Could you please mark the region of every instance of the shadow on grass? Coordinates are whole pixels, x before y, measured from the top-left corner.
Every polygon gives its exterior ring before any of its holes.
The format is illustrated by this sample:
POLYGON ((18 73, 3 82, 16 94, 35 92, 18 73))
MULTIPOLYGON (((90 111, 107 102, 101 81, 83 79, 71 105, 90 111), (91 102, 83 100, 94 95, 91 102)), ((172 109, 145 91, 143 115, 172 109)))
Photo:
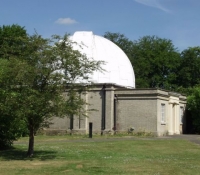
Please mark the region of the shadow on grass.
POLYGON ((58 152, 54 151, 34 151, 34 153, 33 157, 27 157, 27 151, 21 150, 22 149, 13 148, 12 149, 0 151, 0 160, 9 160, 7 161, 12 160, 33 160, 38 159, 43 161, 52 159, 51 160, 56 158, 56 153, 58 152))

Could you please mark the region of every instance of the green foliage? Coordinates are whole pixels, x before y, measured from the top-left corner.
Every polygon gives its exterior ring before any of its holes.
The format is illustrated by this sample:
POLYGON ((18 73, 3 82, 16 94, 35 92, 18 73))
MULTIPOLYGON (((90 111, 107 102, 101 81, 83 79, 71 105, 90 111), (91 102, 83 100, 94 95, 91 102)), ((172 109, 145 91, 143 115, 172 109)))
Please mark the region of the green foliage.
POLYGON ((20 56, 24 54, 25 51, 26 53, 26 46, 24 42, 24 41, 27 37, 28 36, 24 27, 22 27, 18 25, 12 24, 14 25, 8 26, 4 26, 6 25, 0 26, 0 58, 4 58, 8 59, 13 56, 20 56))
POLYGON ((181 62, 180 67, 178 73, 179 77, 178 81, 178 85, 183 87, 186 88, 194 87, 196 85, 200 83, 200 47, 190 47, 192 48, 185 49, 181 54, 181 62))
POLYGON ((17 119, 16 117, 11 114, 2 114, 0 118, 0 150, 9 148, 14 143, 12 142, 18 139, 18 138, 27 134, 28 132, 24 121, 22 120, 17 119), (11 121, 12 119, 12 123, 11 121))
POLYGON ((172 90, 175 89, 176 85, 177 72, 177 67, 179 66, 180 60, 179 54, 172 43, 171 40, 163 39, 160 38, 155 36, 145 36, 134 42, 133 49, 133 54, 131 58, 131 61, 134 66, 134 68, 136 79, 136 87, 141 88, 160 88, 172 90))
POLYGON ((191 47, 187 49, 186 49, 181 53, 181 57, 180 66, 178 70, 178 79, 177 83, 178 85, 177 91, 184 93, 184 94, 188 95, 187 100, 187 106, 192 118, 194 128, 192 129, 196 132, 200 133, 200 113, 199 109, 200 103, 199 99, 200 99, 199 93, 200 85, 199 87, 200 81, 200 47, 191 47))
POLYGON ((14 60, 10 61, 6 59, 0 59, 0 85, 1 83, 0 90, 0 149, 3 149, 10 146, 13 142, 15 140, 21 136, 27 133, 27 130, 25 120, 18 115, 19 107, 18 99, 21 95, 11 86, 14 84, 14 80, 16 75, 14 70, 14 66, 18 67, 19 65, 14 60))
MULTIPOLYGON (((84 89, 75 83, 78 80, 83 82, 88 79, 88 75, 95 70, 100 69, 101 62, 94 61, 89 59, 84 55, 77 51, 72 49, 72 44, 67 35, 61 37, 56 35, 49 39, 45 39, 36 34, 32 36, 21 37, 21 32, 18 36, 14 36, 8 32, 12 29, 15 33, 15 29, 20 31, 23 29, 18 26, 12 25, 14 26, 3 26, 4 33, 6 33, 13 41, 8 43, 2 42, 1 47, 5 48, 2 53, 1 63, 0 76, 1 85, 0 89, 1 93, 6 95, 0 97, 1 105, 5 108, 1 108, 1 116, 7 119, 11 127, 13 121, 19 121, 25 124, 29 131, 30 140, 29 147, 29 155, 33 154, 34 134, 40 127, 47 127, 52 116, 62 117, 85 112, 82 105, 85 103, 80 94, 84 89), (9 48, 14 48, 12 52, 8 52, 9 48), (23 42, 18 43, 18 39, 23 42), (12 116, 12 118, 8 118, 8 116, 12 116)), ((12 140, 17 139, 17 137, 13 137, 12 140)), ((14 128, 11 128, 14 135, 14 128)), ((21 134, 17 132, 17 136, 21 134)))
POLYGON ((200 133, 200 86, 197 86, 193 88, 192 91, 191 96, 190 94, 187 98, 187 107, 190 112, 191 110, 191 114, 193 119, 193 124, 195 128, 193 129, 197 132, 200 133))
POLYGON ((27 129, 25 124, 25 120, 18 118, 16 114, 18 110, 18 104, 16 100, 19 94, 13 89, 12 85, 16 85, 16 70, 20 71, 20 65, 18 61, 11 59, 14 57, 21 55, 25 55, 24 44, 25 39, 26 40, 27 36, 26 31, 24 28, 17 25, 13 25, 11 26, 4 26, 0 27, 0 86, 0 142, 0 149, 4 149, 11 146, 14 140, 27 133, 27 129))

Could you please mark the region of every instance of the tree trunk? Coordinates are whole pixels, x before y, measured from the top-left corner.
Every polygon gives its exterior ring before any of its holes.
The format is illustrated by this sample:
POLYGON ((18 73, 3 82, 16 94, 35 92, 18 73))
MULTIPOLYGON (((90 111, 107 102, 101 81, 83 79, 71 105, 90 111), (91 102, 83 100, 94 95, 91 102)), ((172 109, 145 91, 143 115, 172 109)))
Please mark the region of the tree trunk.
POLYGON ((31 124, 29 127, 29 145, 27 155, 28 157, 32 157, 34 152, 34 128, 31 124))

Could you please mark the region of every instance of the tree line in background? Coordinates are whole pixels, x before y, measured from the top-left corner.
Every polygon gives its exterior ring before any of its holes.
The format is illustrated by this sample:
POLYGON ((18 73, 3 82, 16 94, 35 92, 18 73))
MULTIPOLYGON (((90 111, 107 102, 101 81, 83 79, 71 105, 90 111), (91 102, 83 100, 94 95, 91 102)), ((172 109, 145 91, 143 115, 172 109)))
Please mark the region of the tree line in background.
MULTIPOLYGON (((79 52, 72 49, 72 44, 69 39, 68 35, 61 37, 56 35, 49 39, 43 39, 39 34, 29 35, 24 28, 18 25, 0 26, 0 150, 12 145, 13 141, 22 136, 29 133, 29 145, 27 155, 32 157, 34 149, 34 133, 41 127, 49 125, 49 119, 53 116, 70 116, 73 114, 84 113, 83 104, 85 103, 77 92, 81 92, 83 89, 75 84, 76 79, 88 79, 87 75, 95 70, 101 69, 101 62, 97 62, 90 60, 79 52), (66 85, 68 90, 65 97, 62 92, 66 89, 66 85)), ((200 84, 200 47, 189 48, 179 53, 170 40, 164 39, 154 36, 145 36, 136 41, 131 41, 122 34, 106 32, 104 37, 110 40, 119 46, 127 55, 133 65, 136 79, 136 88, 160 88, 172 91, 177 91, 188 95, 188 108, 191 112, 196 132, 200 132, 200 84)))
POLYGON ((187 109, 189 112, 193 122, 193 132, 200 133, 200 46, 194 47, 190 47, 182 51, 181 53, 176 49, 171 40, 161 38, 154 36, 145 36, 135 41, 129 40, 125 35, 118 33, 114 33, 106 32, 104 36, 106 38, 113 42, 121 48, 125 52, 129 59, 134 69, 136 80, 136 88, 160 88, 168 90, 173 91, 179 92, 187 95, 187 109))

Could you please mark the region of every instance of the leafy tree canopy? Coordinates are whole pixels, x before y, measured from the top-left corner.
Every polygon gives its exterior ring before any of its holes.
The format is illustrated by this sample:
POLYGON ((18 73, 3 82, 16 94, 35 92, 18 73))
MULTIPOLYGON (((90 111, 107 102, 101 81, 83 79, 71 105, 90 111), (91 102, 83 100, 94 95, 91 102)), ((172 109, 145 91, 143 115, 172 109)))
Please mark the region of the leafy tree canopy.
POLYGON ((27 129, 25 125, 25 121, 22 119, 16 118, 16 111, 18 107, 18 103, 14 100, 16 97, 17 93, 13 90, 11 85, 15 85, 16 75, 16 70, 19 69, 20 64, 14 60, 9 62, 10 57, 15 57, 20 55, 24 55, 25 51, 24 50, 24 41, 28 36, 24 28, 17 25, 10 26, 1 26, 0 29, 0 86, 0 141, 0 150, 11 146, 12 142, 22 135, 26 133, 27 129))
POLYGON ((179 77, 178 81, 178 85, 184 88, 194 87, 195 85, 200 84, 200 47, 191 47, 189 48, 184 50, 181 54, 180 67, 178 72, 179 77))
POLYGON ((22 27, 16 24, 14 24, 10 26, 6 26, 4 25, 0 27, 0 58, 7 58, 7 59, 12 56, 19 56, 23 55, 26 51, 24 42, 28 36, 28 35, 24 27, 22 27))
POLYGON ((198 133, 200 133, 200 85, 197 86, 193 88, 192 89, 192 93, 187 98, 187 108, 191 113, 193 121, 193 124, 195 128, 193 129, 198 133))
POLYGON ((180 58, 179 54, 174 46, 171 41, 171 40, 164 39, 154 36, 145 36, 134 42, 133 49, 133 54, 131 58, 131 61, 134 66, 134 69, 136 77, 136 87, 154 88, 156 87, 160 88, 173 90, 176 87, 177 69, 180 63, 180 58))
MULTIPOLYGON (((50 125, 49 124, 50 119, 54 116, 67 116, 73 114, 85 113, 83 106, 84 101, 78 93, 84 90, 74 82, 78 80, 87 80, 89 74, 95 70, 101 69, 100 66, 101 62, 99 62, 89 59, 76 50, 73 50, 71 41, 69 39, 68 35, 61 37, 56 35, 49 39, 45 39, 36 34, 35 35, 24 38, 22 44, 25 49, 25 52, 21 54, 21 52, 11 53, 5 52, 2 62, 5 62, 4 67, 4 71, 0 75, 0 79, 5 85, 0 87, 0 92, 5 93, 8 93, 4 96, 7 101, 5 110, 0 109, 3 116, 9 111, 6 119, 12 124, 12 119, 24 122, 29 131, 29 146, 27 154, 29 156, 33 156, 34 144, 34 133, 41 127, 50 125), (13 112, 11 116, 11 108, 13 112), (28 52, 30 54, 23 54, 28 52), (12 116, 12 118, 8 117, 12 116)), ((13 41, 19 40, 17 36, 13 40, 13 41)), ((19 50, 22 48, 19 44, 19 50)), ((3 97, 1 102, 5 100, 3 97)), ((15 45, 14 41, 13 45, 15 45)))

